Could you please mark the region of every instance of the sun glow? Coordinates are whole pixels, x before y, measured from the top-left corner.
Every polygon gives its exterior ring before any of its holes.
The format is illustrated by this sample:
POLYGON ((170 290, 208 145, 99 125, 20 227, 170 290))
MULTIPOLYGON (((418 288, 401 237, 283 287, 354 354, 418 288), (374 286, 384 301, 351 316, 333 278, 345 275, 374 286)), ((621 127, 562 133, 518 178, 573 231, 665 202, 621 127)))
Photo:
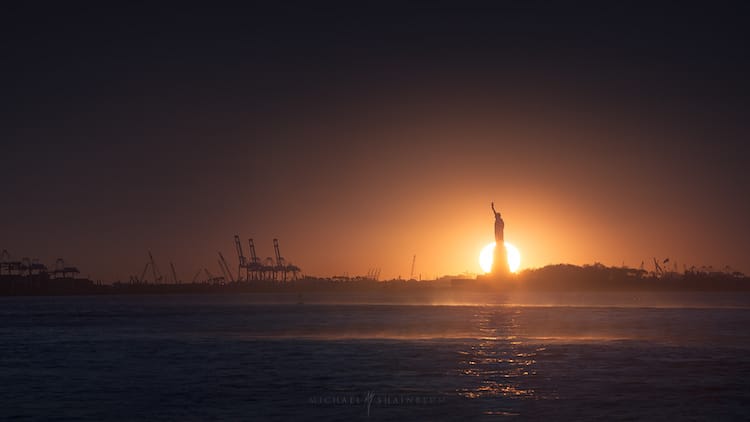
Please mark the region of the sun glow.
MULTIPOLYGON (((489 273, 492 268, 493 258, 493 254, 496 244, 493 242, 484 247, 480 253, 479 258, 480 266, 485 273, 489 273)), ((519 250, 513 245, 507 242, 504 242, 507 253, 508 264, 510 271, 514 273, 518 271, 520 267, 521 257, 519 250)))

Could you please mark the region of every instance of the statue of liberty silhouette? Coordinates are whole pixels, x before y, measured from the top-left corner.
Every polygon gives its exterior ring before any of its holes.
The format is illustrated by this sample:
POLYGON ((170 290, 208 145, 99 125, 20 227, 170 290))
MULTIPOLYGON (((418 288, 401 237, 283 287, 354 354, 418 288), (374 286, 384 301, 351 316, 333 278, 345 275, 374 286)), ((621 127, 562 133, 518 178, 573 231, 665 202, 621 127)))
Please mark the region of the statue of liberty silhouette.
POLYGON ((507 257, 507 253, 504 242, 504 222, 499 212, 497 212, 494 206, 494 201, 490 204, 495 218, 495 239, 496 245, 494 251, 492 269, 491 274, 498 275, 505 275, 510 272, 507 257))

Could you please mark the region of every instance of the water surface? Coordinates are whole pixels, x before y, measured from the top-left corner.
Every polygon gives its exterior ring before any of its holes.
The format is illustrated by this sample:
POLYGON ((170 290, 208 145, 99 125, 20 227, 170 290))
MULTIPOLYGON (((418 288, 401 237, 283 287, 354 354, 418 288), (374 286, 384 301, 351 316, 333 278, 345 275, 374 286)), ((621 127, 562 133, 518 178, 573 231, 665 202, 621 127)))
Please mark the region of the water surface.
POLYGON ((450 305, 333 304, 307 297, 304 303, 259 303, 258 295, 0 298, 0 419, 89 420, 265 420, 485 420, 692 419, 746 420, 750 414, 750 314, 744 298, 717 295, 645 299, 614 295, 511 298, 489 305, 450 305))

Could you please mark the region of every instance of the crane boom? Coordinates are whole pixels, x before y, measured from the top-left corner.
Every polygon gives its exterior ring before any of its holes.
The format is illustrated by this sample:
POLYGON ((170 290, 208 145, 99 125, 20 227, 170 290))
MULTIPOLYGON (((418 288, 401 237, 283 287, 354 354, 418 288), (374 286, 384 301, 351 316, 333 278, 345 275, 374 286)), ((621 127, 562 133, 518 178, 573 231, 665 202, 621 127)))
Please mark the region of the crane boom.
POLYGON ((156 266, 156 264, 153 256, 151 252, 149 250, 148 254, 150 259, 153 277, 154 277, 154 282, 155 284, 161 281, 161 276, 156 266))
POLYGON ((172 272, 173 280, 175 284, 178 284, 178 279, 177 277, 175 268, 173 263, 171 261, 170 264, 171 270, 172 272))
POLYGON ((655 257, 654 256, 653 261, 655 266, 655 270, 657 274, 663 274, 663 270, 659 264, 655 257))
POLYGON ((202 271, 202 269, 199 269, 194 276, 192 280, 192 283, 195 283, 199 276, 202 271))
POLYGON ((226 270, 226 275, 228 275, 228 279, 232 282, 234 282, 235 281, 233 276, 225 259, 221 252, 219 252, 220 262, 220 267, 223 263, 223 266, 222 271, 226 270))
POLYGON ((218 261, 217 259, 218 265, 219 267, 223 276, 224 280, 228 280, 229 278, 225 269, 220 259, 218 261))
POLYGON ((143 283, 145 280, 145 275, 147 271, 150 264, 148 261, 145 265, 140 277, 140 278, 138 281, 138 282, 143 283))

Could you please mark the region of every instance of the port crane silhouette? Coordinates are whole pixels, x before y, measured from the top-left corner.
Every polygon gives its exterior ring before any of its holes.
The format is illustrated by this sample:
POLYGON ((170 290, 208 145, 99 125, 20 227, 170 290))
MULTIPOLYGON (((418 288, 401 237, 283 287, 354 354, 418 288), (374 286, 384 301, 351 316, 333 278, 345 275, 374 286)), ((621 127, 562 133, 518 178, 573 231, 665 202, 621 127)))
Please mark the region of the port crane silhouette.
POLYGON ((234 242, 238 260, 238 274, 237 281, 256 281, 260 280, 284 282, 298 279, 301 269, 295 265, 287 261, 281 254, 279 240, 276 238, 273 239, 274 257, 267 257, 262 261, 257 255, 254 239, 249 237, 248 241, 249 257, 245 257, 239 235, 234 235, 234 242))
MULTIPOLYGON (((240 236, 234 234, 233 241, 238 261, 236 277, 223 253, 219 251, 217 263, 222 276, 215 276, 206 267, 198 269, 192 279, 191 283, 203 283, 216 284, 258 281, 270 281, 282 283, 299 279, 301 272, 299 267, 286 260, 281 253, 279 239, 273 238, 274 256, 261 260, 258 256, 253 238, 248 238, 249 257, 245 255, 240 236), (205 278, 200 277, 203 273, 205 278)), ((165 277, 160 272, 153 254, 149 250, 148 259, 139 276, 130 276, 130 284, 163 284, 167 282, 170 276, 165 277), (149 281, 146 277, 150 270, 153 279, 149 281)), ((173 262, 169 262, 169 269, 171 273, 171 282, 175 284, 180 283, 177 276, 175 267, 173 262)))

